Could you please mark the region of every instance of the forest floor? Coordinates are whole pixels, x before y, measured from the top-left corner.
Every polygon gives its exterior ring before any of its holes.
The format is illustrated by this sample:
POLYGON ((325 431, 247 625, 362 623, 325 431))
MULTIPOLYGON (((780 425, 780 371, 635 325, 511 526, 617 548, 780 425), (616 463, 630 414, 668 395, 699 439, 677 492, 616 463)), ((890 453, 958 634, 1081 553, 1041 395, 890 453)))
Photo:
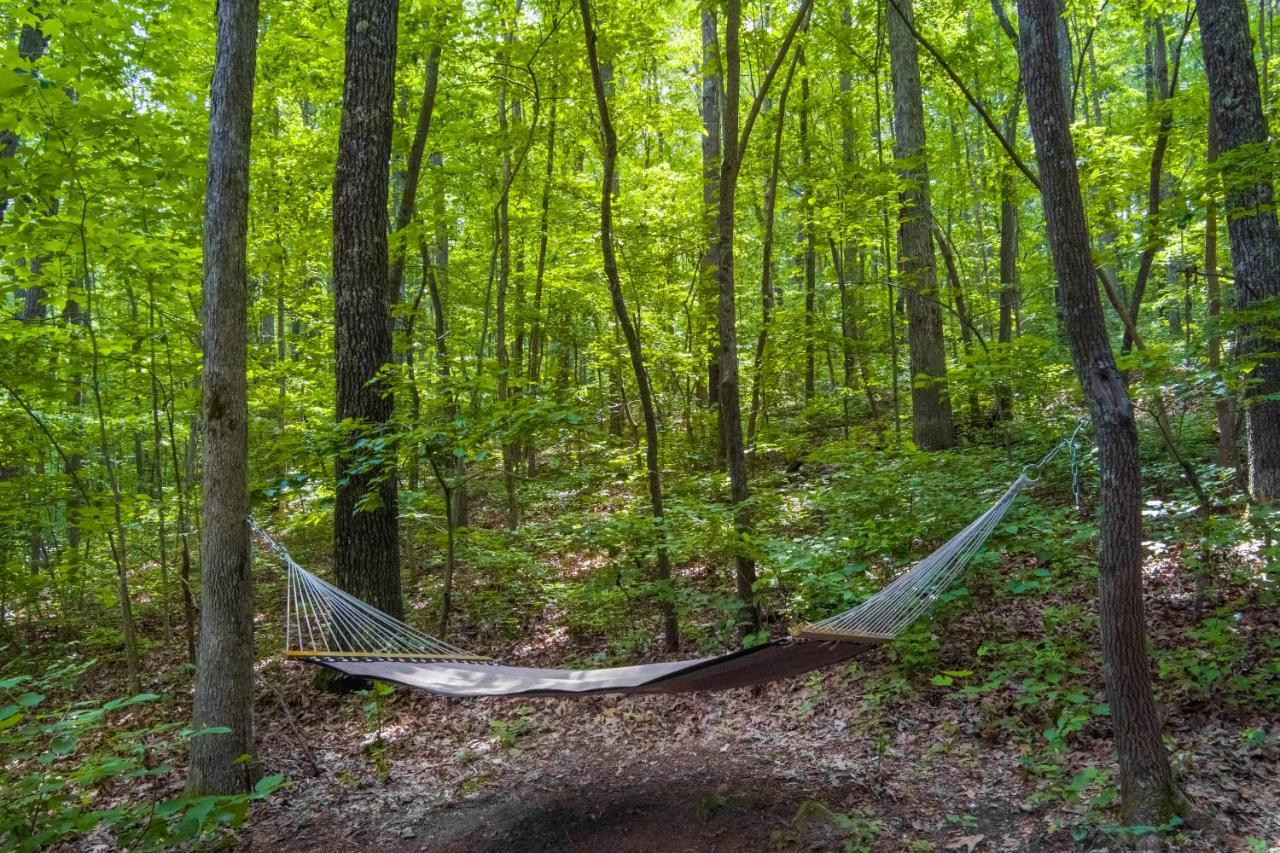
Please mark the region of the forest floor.
MULTIPOLYGON (((1027 747, 1004 734, 985 706, 924 680, 906 692, 883 691, 881 680, 894 681, 882 652, 843 670, 723 694, 580 699, 448 700, 400 690, 385 700, 380 725, 385 751, 378 750, 364 695, 338 696, 313 690, 311 668, 275 661, 263 664, 258 713, 264 764, 293 782, 288 789, 255 808, 238 841, 253 850, 375 849, 460 851, 907 850, 1063 850, 1120 849, 1116 836, 1102 829, 1109 811, 1047 794, 1044 780, 1028 770, 1027 747)), ((1280 758, 1275 737, 1249 743, 1245 733, 1273 729, 1276 721, 1209 700, 1167 708, 1166 732, 1182 783, 1194 801, 1220 823, 1214 831, 1177 831, 1173 847, 1187 850, 1266 850, 1280 844, 1280 758)), ((1153 639, 1158 644, 1177 644, 1186 627, 1190 588, 1183 573, 1160 572, 1158 560, 1148 578, 1153 639)), ((1035 601, 1016 599, 992 615, 963 617, 950 626, 943 644, 956 660, 971 659, 990 617, 1022 634, 1039 629, 1035 601)), ((1066 770, 1113 765, 1108 727, 1095 717, 1057 758, 1066 770)), ((1238 619, 1247 631, 1277 632, 1277 613, 1245 606, 1238 619)), ((520 663, 547 664, 536 656, 520 663)))

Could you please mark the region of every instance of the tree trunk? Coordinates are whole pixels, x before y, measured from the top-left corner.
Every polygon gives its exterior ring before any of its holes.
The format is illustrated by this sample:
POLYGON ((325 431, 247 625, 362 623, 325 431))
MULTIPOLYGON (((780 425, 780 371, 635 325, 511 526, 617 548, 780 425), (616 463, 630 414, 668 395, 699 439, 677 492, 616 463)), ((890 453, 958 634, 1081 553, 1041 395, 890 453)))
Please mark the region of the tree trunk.
MULTIPOLYGON (((1244 396, 1249 492, 1259 502, 1280 502, 1280 356, 1276 356, 1276 342, 1280 337, 1280 239, 1269 172, 1237 159, 1235 166, 1236 177, 1227 182, 1224 204, 1235 280, 1237 308, 1241 311, 1239 357, 1251 365, 1244 396), (1250 183, 1247 177, 1250 173, 1264 176, 1250 183)), ((1261 105, 1257 73, 1252 54, 1247 13, 1243 0, 1196 0, 1213 121, 1217 129, 1221 155, 1227 159, 1250 155, 1246 146, 1263 147, 1270 137, 1261 105)))
MULTIPOLYGON (((1208 367, 1215 377, 1221 374, 1222 341, 1220 321, 1221 307, 1220 280, 1218 269, 1218 252, 1217 195, 1214 187, 1206 200, 1204 260, 1209 334, 1207 349, 1208 367)), ((1218 435, 1216 461, 1220 466, 1235 468, 1237 464, 1235 421, 1229 395, 1224 393, 1213 403, 1218 435)), ((1210 115, 1208 135, 1207 162, 1211 170, 1218 159, 1218 141, 1216 128, 1210 115)))
MULTIPOLYGON (((557 123, 557 91, 553 81, 551 93, 548 126, 546 163, 540 209, 538 254, 536 264, 531 326, 529 340, 528 371, 528 394, 535 398, 539 391, 544 340, 542 310, 544 285, 549 243, 549 213, 551 193, 553 187, 557 123)), ((531 435, 526 443, 526 475, 534 476, 537 466, 537 448, 531 435)))
POLYGON ((403 282, 407 249, 404 233, 414 219, 417 211, 417 191, 421 176, 426 141, 429 133, 437 94, 441 48, 440 44, 433 44, 425 64, 423 97, 405 169, 404 184, 395 224, 395 232, 398 237, 389 269, 389 281, 388 302, 393 305, 404 300, 403 282))
MULTIPOLYGON (((718 247, 718 288, 719 308, 717 321, 721 359, 719 382, 720 422, 730 482, 730 495, 736 534, 742 540, 750 529, 748 468, 745 455, 740 404, 740 385, 737 347, 734 267, 735 199, 742 154, 764 99, 802 23, 807 19, 813 0, 803 0, 753 101, 739 138, 740 47, 741 0, 727 0, 725 33, 726 85, 722 120, 723 142, 717 217, 718 247)), ((742 549, 745 542, 740 542, 735 557, 736 591, 743 604, 739 617, 740 631, 744 634, 758 629, 759 613, 754 591, 756 573, 754 559, 742 549)))
MULTIPOLYGON (((815 321, 816 286, 816 242, 814 216, 814 190, 811 168, 812 161, 809 139, 810 88, 805 58, 805 48, 802 43, 797 49, 800 79, 799 140, 801 162, 800 182, 801 186, 801 212, 803 248, 804 304, 804 342, 805 360, 804 397, 807 403, 812 399, 815 391, 815 321)), ((805 28, 807 39, 807 24, 805 28)))
POLYGON ((1047 234, 1058 282, 1060 317, 1070 344, 1074 363, 1097 433, 1100 473, 1099 621, 1102 655, 1119 761, 1122 823, 1161 825, 1181 804, 1161 737, 1147 652, 1142 580, 1141 477, 1137 428, 1125 381, 1116 367, 1094 278, 1094 267, 1057 57, 1055 0, 1024 0, 1020 1, 1021 65, 1041 182, 1047 234))
MULTIPOLYGON (((703 3, 701 10, 702 57, 702 85, 701 104, 703 125, 702 148, 704 225, 706 229, 707 248, 701 262, 702 299, 706 320, 707 373, 706 404, 715 410, 719 404, 720 364, 720 343, 716 331, 718 320, 718 273, 719 261, 718 200, 722 162, 722 103, 724 95, 720 61, 716 9, 715 3, 703 3)), ((714 439, 717 457, 723 457, 723 429, 719 426, 714 439)))
POLYGON ((253 610, 248 517, 247 294, 247 238, 250 152, 258 11, 258 0, 222 0, 218 6, 217 48, 212 86, 207 189, 204 220, 204 383, 202 401, 204 432, 203 496, 204 508, 201 542, 202 606, 194 705, 194 728, 227 727, 226 734, 197 734, 193 740, 187 788, 193 794, 230 794, 250 791, 256 772, 253 721, 253 610))
MULTIPOLYGON (((1168 180, 1163 165, 1168 149, 1173 126, 1173 97, 1176 93, 1181 61, 1182 49, 1191 21, 1185 21, 1181 37, 1176 44, 1171 73, 1167 56, 1163 26, 1157 16, 1153 27, 1155 35, 1152 45, 1152 71, 1153 95, 1157 102, 1160 116, 1148 174, 1148 212, 1144 220, 1143 245, 1128 312, 1131 323, 1136 329, 1143 299, 1157 252, 1163 247, 1169 227, 1161 220, 1160 208, 1168 189, 1168 180)), ((1128 352, 1133 346, 1132 334, 1126 330, 1121 352, 1128 352)))
MULTIPOLYGON (((671 580, 668 536, 665 524, 659 453, 659 434, 657 416, 638 331, 629 314, 623 293, 614 246, 612 215, 612 202, 616 177, 617 142, 608 107, 605 78, 597 55, 596 36, 588 0, 580 0, 579 5, 584 27, 587 53, 601 128, 603 160, 600 221, 602 258, 615 314, 625 339, 637 385, 644 422, 646 442, 645 461, 655 539, 656 575, 660 584, 669 588, 671 580)), ((679 645, 679 634, 672 589, 664 589, 661 609, 664 628, 664 646, 667 651, 675 651, 679 645)))
POLYGON ((797 66, 799 55, 798 51, 793 58, 782 86, 777 106, 773 148, 770 169, 765 185, 764 198, 761 273, 761 326, 758 334, 754 356, 751 402, 748 420, 747 445, 754 448, 757 421, 763 402, 763 370, 774 305, 774 262, 773 258, 777 193, 782 154, 787 100, 797 66))
MULTIPOLYGON (((1019 238, 1018 207, 1012 165, 1005 161, 1000 168, 1000 236, 999 251, 1000 285, 998 342, 1006 347, 1012 343, 1015 317, 1020 299, 1017 268, 1019 238)), ((1001 421, 1011 421, 1013 414, 1013 393, 1008 381, 1002 381, 996 388, 996 418, 1001 421)), ((1014 93, 1014 100, 1006 117, 1004 131, 1006 141, 1012 145, 1017 133, 1018 115, 1023 93, 1020 81, 1014 93)))
POLYGON ((895 153, 901 185, 898 239, 900 290, 904 292, 908 323, 909 358, 912 381, 912 414, 914 442, 923 450, 945 449, 954 443, 951 406, 946 386, 946 360, 931 231, 932 215, 925 143, 924 114, 911 0, 888 0, 889 49, 893 76, 895 153))
MULTIPOLYGON (((865 351, 865 334, 859 321, 860 299, 858 294, 864 283, 864 258, 860 249, 846 236, 841 239, 842 251, 838 257, 833 253, 833 262, 838 275, 841 294, 841 329, 845 384, 845 416, 848 421, 848 408, 854 387, 853 374, 855 367, 860 376, 869 407, 869 414, 874 420, 879 414, 879 406, 871 379, 865 351)), ((851 5, 847 2, 840 8, 843 45, 839 82, 840 100, 841 161, 845 182, 854 180, 856 165, 856 135, 853 118, 853 76, 850 67, 854 58, 849 47, 854 36, 851 5)))
MULTIPOLYGON (((962 282, 955 257, 946 235, 938 224, 933 221, 932 228, 937 247, 943 258, 955 313, 959 323, 962 348, 966 357, 972 357, 973 341, 973 324, 967 308, 962 282)), ((977 421, 979 404, 976 388, 971 386, 968 397, 968 413, 971 421, 977 421)))
POLYGON ((511 275, 510 188, 513 177, 509 143, 509 129, 506 85, 500 83, 498 89, 499 122, 503 149, 501 183, 501 193, 497 205, 498 245, 498 262, 495 307, 495 356, 497 364, 497 394, 502 433, 500 437, 501 460, 506 507, 506 527, 514 531, 519 525, 519 510, 514 473, 515 451, 512 441, 507 432, 510 428, 510 384, 511 368, 507 342, 507 299, 511 275))
POLYGON ((388 299, 388 179, 391 145, 398 0, 352 0, 347 7, 345 80, 333 201, 333 285, 335 296, 335 359, 337 382, 337 418, 347 430, 347 446, 336 460, 334 571, 341 588, 398 619, 403 613, 399 567, 397 497, 392 449, 369 450, 363 440, 387 441, 394 400, 379 373, 393 360, 388 299), (384 458, 367 458, 368 453, 382 454, 384 458))

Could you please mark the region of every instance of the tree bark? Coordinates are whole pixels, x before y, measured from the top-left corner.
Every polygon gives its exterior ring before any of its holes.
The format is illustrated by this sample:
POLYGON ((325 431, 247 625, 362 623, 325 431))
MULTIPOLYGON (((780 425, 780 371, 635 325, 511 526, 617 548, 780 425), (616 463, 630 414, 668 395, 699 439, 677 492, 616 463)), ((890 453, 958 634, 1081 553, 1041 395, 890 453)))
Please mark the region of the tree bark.
POLYGON ((212 85, 208 171, 204 221, 204 384, 202 398, 203 442, 203 523, 201 529, 202 602, 194 703, 194 736, 187 787, 192 794, 230 794, 250 791, 256 772, 253 721, 253 614, 247 473, 248 452, 247 359, 247 239, 250 153, 258 12, 258 0, 220 0, 217 11, 217 45, 212 85), (207 727, 227 727, 225 734, 197 734, 207 727))
MULTIPOLYGON (((1241 311, 1239 357, 1251 364, 1244 396, 1249 491, 1254 500, 1267 503, 1280 501, 1280 356, 1276 356, 1280 325, 1280 238, 1269 171, 1238 161, 1227 181, 1224 202, 1235 280, 1237 308, 1241 311), (1251 181, 1249 175, 1263 175, 1251 181)), ((1270 139, 1262 108, 1244 0, 1196 0, 1213 121, 1219 134, 1220 152, 1224 159, 1247 157, 1251 146, 1260 150, 1270 139)))
MULTIPOLYGON (((1167 229, 1161 219, 1160 210, 1167 188, 1163 163, 1168 150, 1173 124, 1173 110, 1172 97, 1176 92, 1181 62, 1181 51, 1191 20, 1186 21, 1181 38, 1176 45, 1171 76, 1164 41, 1164 29, 1156 18, 1152 71, 1153 95, 1160 113, 1160 117, 1148 172, 1148 208, 1143 231, 1144 242, 1128 310, 1131 322, 1136 328, 1143 299, 1157 252, 1163 247, 1167 229)), ((1133 346, 1132 336, 1126 330, 1122 345, 1122 352, 1128 352, 1133 346)))
MULTIPOLYGON (((959 323, 962 348, 966 357, 971 357, 973 348, 973 325, 967 308, 962 282, 955 257, 946 235, 935 220, 931 225, 937 247, 943 258, 955 313, 959 323)), ((971 421, 977 421, 979 403, 976 388, 971 386, 968 397, 968 413, 971 421)))
MULTIPOLYGON (((514 471, 515 447, 509 435, 511 366, 507 342, 507 302, 511 272, 510 189, 513 178, 512 163, 509 148, 509 128, 506 83, 500 83, 498 89, 498 111, 503 150, 501 171, 501 191, 497 206, 498 250, 495 308, 495 356, 497 364, 497 395, 502 425, 500 440, 501 461, 506 507, 506 528, 514 531, 519 525, 519 508, 514 471)), ((499 53, 500 62, 506 63, 505 53, 499 53)), ((509 31, 506 37, 509 43, 513 36, 509 31)))
POLYGON ((350 0, 346 25, 346 64, 333 205, 333 267, 335 302, 335 359, 337 383, 337 418, 347 431, 347 445, 336 460, 337 490, 335 505, 334 573, 341 588, 398 619, 403 613, 399 567, 397 500, 393 450, 388 446, 393 404, 390 390, 379 374, 393 359, 388 298, 388 190, 392 127, 398 0, 350 0))
MULTIPOLYGON (((863 285, 863 255, 847 237, 841 239, 842 251, 837 255, 833 244, 833 263, 837 272, 841 295, 841 329, 845 392, 845 416, 848 421, 848 410, 854 388, 853 374, 855 369, 859 373, 872 419, 879 417, 879 406, 872 382, 865 352, 865 334, 859 321, 860 299, 859 292, 863 285)), ((856 165, 856 135, 853 118, 853 76, 850 67, 854 57, 850 45, 854 36, 851 4, 847 2, 841 6, 840 17, 842 41, 841 68, 839 79, 840 104, 841 163, 844 170, 844 181, 854 181, 856 165)))
POLYGON ((924 114, 911 0, 889 0, 888 28, 894 99, 894 149, 901 184, 898 238, 900 287, 905 296, 908 324, 909 361, 912 380, 913 441, 923 450, 943 449, 955 443, 951 407, 946 385, 946 360, 931 231, 932 216, 925 142, 924 114))
POLYGON ((407 247, 404 233, 417 215, 417 193, 422 171, 425 147, 433 115, 438 85, 441 45, 433 44, 425 64, 423 98, 405 168, 404 184, 395 224, 395 232, 398 238, 388 275, 389 281, 388 302, 393 305, 404 300, 403 282, 407 251, 407 247))
POLYGON ((777 193, 782 153, 787 101, 799 58, 798 51, 793 57, 781 89, 776 110, 776 121, 770 171, 766 180, 764 200, 761 272, 761 324, 754 353, 752 389, 747 432, 747 445, 754 448, 757 422, 763 399, 764 364, 774 305, 774 243, 777 193))
MULTIPOLYGON (((718 26, 715 3, 702 3, 701 16, 702 54, 702 79, 701 104, 703 125, 702 148, 704 225, 706 229, 707 248, 701 261, 702 283, 701 292, 707 327, 707 371, 706 404, 713 409, 719 409, 720 343, 716 331, 718 320, 718 298, 719 237, 717 211, 722 161, 722 103, 724 94, 719 51, 718 26)), ((717 410, 718 429, 713 440, 717 457, 723 457, 723 430, 718 423, 719 415, 717 410)))
MULTIPOLYGON (((1006 162, 1000 165, 1000 219, 999 265, 1000 283, 998 342, 1007 347, 1013 341, 1014 323, 1020 300, 1017 265, 1019 246, 1018 204, 1013 179, 1013 166, 1006 162)), ((1001 421, 1010 421, 1013 415, 1013 395, 1009 382, 998 383, 996 390, 996 418, 1001 421)), ((1016 140, 1018 115, 1023 94, 1021 80, 1014 92, 1014 99, 1005 120, 1004 135, 1011 146, 1016 140)), ((1002 0, 995 0, 997 8, 1002 8, 999 4, 1002 0)))
MULTIPOLYGON (((741 540, 750 530, 749 485, 741 416, 739 364, 737 350, 734 266, 735 199, 742 154, 773 80, 811 8, 812 0, 802 1, 772 63, 759 87, 740 132, 739 124, 741 0, 727 0, 725 32, 725 101, 722 119, 723 143, 717 214, 718 252, 718 290, 719 308, 717 320, 721 360, 719 383, 720 424, 730 482, 730 502, 733 508, 735 531, 741 540)), ((754 559, 739 545, 735 560, 736 591, 743 604, 739 619, 740 630, 743 634, 756 630, 759 624, 759 613, 754 591, 756 573, 754 559)))
MULTIPOLYGON (((584 27, 587 53, 601 128, 603 161, 600 217, 602 257, 614 312, 625 339, 637 385, 644 423, 646 443, 645 458, 656 554, 656 576, 660 584, 670 587, 671 577, 668 537, 665 523, 660 464, 658 423, 648 371, 644 359, 638 331, 631 318, 623 293, 614 246, 612 205, 615 183, 618 144, 608 108, 605 78, 597 55, 596 36, 588 0, 580 0, 579 5, 584 27)), ((661 607, 664 630, 664 646, 667 651, 675 651, 679 645, 679 633, 672 592, 669 588, 664 591, 661 607)))
POLYGON ((1164 823, 1181 804, 1161 737, 1147 652, 1142 580, 1141 476, 1137 430, 1128 390, 1116 366, 1094 278, 1095 273, 1057 57, 1055 0, 1021 0, 1019 7, 1021 41, 1020 58, 1042 189, 1047 236, 1058 281, 1060 318, 1070 344, 1076 372, 1089 406, 1098 441, 1100 474, 1099 619, 1102 655, 1119 760, 1122 822, 1129 825, 1164 823))
MULTIPOLYGON (((529 336, 528 379, 527 393, 532 397, 538 396, 541 377, 541 366, 544 344, 543 319, 543 295, 549 243, 549 216, 551 193, 554 181, 554 174, 557 122, 557 92, 553 81, 551 93, 548 126, 546 162, 540 207, 538 251, 536 265, 531 327, 529 336)), ((526 474, 531 477, 536 473, 538 455, 534 437, 530 435, 526 447, 526 474)))
MULTIPOLYGON (((1216 193, 1212 188, 1206 201, 1204 259, 1209 335, 1207 346, 1207 358, 1210 371, 1216 376, 1220 375, 1222 355, 1220 278, 1218 270, 1218 206, 1216 193)), ((1221 392, 1213 405, 1218 434, 1216 461, 1221 466, 1235 468, 1237 463, 1235 420, 1229 395, 1221 392)), ((1219 147, 1216 128, 1210 115, 1208 133, 1207 162, 1211 170, 1218 159, 1219 147)))
MULTIPOLYGON (((803 243, 804 312, 804 342, 805 360, 804 397, 807 403, 815 394, 815 318, 816 296, 816 241, 814 215, 814 193, 809 132, 810 91, 804 43, 796 49, 800 80, 799 143, 801 162, 800 184, 802 188, 800 200, 803 243)), ((807 24, 804 36, 807 40, 807 24)))

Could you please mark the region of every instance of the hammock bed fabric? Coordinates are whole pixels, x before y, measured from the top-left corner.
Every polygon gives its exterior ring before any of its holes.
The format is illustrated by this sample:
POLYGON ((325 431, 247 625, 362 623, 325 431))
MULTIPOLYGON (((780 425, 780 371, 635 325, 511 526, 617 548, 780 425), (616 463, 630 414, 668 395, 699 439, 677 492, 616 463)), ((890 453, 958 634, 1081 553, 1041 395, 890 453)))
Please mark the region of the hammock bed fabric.
POLYGON ((748 687, 798 675, 850 659, 882 643, 871 639, 864 644, 845 641, 820 641, 781 639, 754 647, 700 659, 582 670, 530 668, 460 661, 364 660, 336 657, 314 658, 310 661, 351 676, 380 680, 448 697, 483 697, 578 696, 604 694, 666 694, 748 687))
POLYGON ((380 680, 451 697, 535 696, 579 696, 603 694, 666 694, 747 687, 794 676, 851 659, 890 641, 929 610, 983 545, 1023 489, 1039 480, 1035 476, 1063 447, 1071 447, 1074 471, 1075 441, 1083 423, 1074 434, 1051 450, 1038 464, 1028 465, 992 506, 963 530, 867 600, 846 611, 802 628, 793 637, 776 639, 754 647, 691 660, 594 669, 550 669, 510 666, 470 653, 397 620, 302 568, 285 549, 249 520, 251 528, 287 567, 286 656, 339 671, 349 676, 380 680))

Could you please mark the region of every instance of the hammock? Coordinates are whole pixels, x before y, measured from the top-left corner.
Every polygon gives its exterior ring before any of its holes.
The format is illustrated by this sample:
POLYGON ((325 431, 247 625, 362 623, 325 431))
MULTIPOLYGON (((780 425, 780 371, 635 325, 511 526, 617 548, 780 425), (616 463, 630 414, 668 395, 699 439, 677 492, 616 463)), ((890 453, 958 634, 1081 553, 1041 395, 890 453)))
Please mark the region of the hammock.
POLYGON ((584 670, 529 668, 503 665, 428 635, 380 611, 302 568, 287 550, 249 520, 251 528, 287 567, 286 655, 352 676, 394 683, 449 697, 524 696, 667 693, 720 690, 766 683, 846 661, 886 643, 926 612, 977 553, 1023 489, 1039 480, 1035 475, 1064 447, 1070 446, 1074 465, 1076 433, 1056 446, 1037 464, 1028 466, 987 511, 931 554, 861 604, 823 620, 806 625, 791 637, 775 639, 753 647, 699 659, 584 670))

